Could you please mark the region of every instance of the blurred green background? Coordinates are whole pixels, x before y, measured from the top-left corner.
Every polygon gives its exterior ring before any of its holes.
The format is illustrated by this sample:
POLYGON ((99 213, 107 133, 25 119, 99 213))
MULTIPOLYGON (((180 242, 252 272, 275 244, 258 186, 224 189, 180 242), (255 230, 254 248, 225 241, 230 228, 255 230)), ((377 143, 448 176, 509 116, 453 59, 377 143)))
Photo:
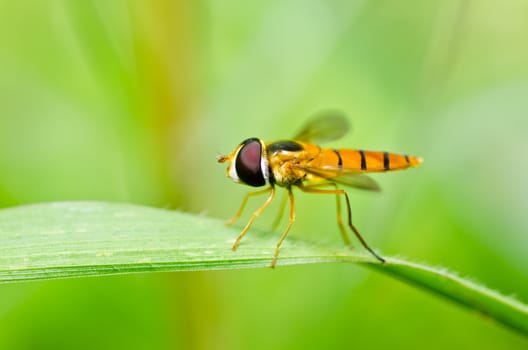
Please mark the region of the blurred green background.
MULTIPOLYGON (((216 154, 229 153, 241 140, 255 135, 266 140, 290 137, 310 114, 329 107, 345 111, 354 126, 354 133, 329 146, 383 150, 420 155, 426 159, 422 168, 374 176, 385 190, 380 195, 350 190, 355 223, 372 246, 384 253, 446 267, 528 302, 528 214, 528 136, 528 2, 523 0, 491 1, 379 1, 277 0, 258 2, 229 0, 167 1, 93 1, 0 0, 0 207, 39 202, 69 200, 106 200, 173 208, 225 219, 233 214, 248 189, 225 178, 225 166, 215 163, 216 154)), ((0 349, 187 349, 428 348, 522 349, 528 345, 524 338, 486 319, 392 279, 355 266, 332 264, 271 269, 192 273, 166 273, 0 285, 0 349)), ((297 221, 290 235, 336 245, 342 245, 334 217, 334 199, 298 193, 297 221)), ((256 222, 257 227, 268 228, 277 206, 256 222)))

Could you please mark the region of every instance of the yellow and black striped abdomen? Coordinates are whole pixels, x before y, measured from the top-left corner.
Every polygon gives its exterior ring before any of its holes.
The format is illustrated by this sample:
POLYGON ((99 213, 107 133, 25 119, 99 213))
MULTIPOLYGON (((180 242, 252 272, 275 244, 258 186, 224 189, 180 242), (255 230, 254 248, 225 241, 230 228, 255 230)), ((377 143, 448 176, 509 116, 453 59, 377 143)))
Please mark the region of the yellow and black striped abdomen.
POLYGON ((422 158, 407 155, 403 155, 387 152, 342 149, 323 149, 323 162, 329 165, 352 169, 357 169, 358 171, 371 172, 380 172, 403 169, 411 167, 417 166, 423 162, 422 158))

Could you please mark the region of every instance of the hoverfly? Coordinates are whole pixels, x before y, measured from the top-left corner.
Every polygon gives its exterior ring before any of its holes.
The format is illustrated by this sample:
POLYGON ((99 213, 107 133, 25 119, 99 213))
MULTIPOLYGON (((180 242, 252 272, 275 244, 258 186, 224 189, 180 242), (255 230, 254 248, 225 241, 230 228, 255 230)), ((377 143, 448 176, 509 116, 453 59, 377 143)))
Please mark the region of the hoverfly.
MULTIPOLYGON (((384 264, 384 259, 370 248, 352 222, 349 198, 346 192, 337 185, 344 185, 377 192, 379 188, 376 182, 363 173, 384 172, 418 166, 423 161, 420 157, 383 152, 347 149, 324 149, 315 144, 337 139, 343 136, 349 129, 349 122, 339 113, 317 115, 306 123, 292 140, 283 140, 267 143, 257 138, 249 138, 240 143, 230 155, 216 157, 219 164, 228 161, 227 175, 235 182, 255 187, 267 186, 265 189, 247 193, 238 211, 226 224, 232 224, 240 217, 249 197, 260 194, 270 193, 262 206, 254 212, 248 222, 231 247, 234 252, 256 218, 268 207, 275 197, 275 186, 285 187, 288 195, 290 204, 289 224, 283 232, 276 246, 270 267, 275 267, 280 248, 295 220, 295 204, 292 187, 298 187, 302 192, 336 195, 337 222, 345 244, 350 246, 350 239, 342 220, 340 198, 345 198, 349 227, 363 246, 367 250, 378 260, 384 264)), ((279 215, 279 219, 286 202, 285 196, 279 215)))

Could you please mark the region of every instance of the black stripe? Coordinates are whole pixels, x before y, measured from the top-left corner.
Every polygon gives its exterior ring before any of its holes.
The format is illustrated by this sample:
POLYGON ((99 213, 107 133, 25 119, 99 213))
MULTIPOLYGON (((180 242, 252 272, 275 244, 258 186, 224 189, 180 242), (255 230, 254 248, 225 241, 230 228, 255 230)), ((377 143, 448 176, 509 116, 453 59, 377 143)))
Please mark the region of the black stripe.
POLYGON ((363 150, 358 150, 359 153, 361 157, 361 170, 366 170, 367 168, 365 155, 363 150))
POLYGON ((389 154, 388 152, 384 152, 383 155, 383 160, 384 170, 389 170, 390 168, 390 161, 389 154))
POLYGON ((410 164, 410 161, 408 155, 406 155, 404 156, 407 163, 408 164, 410 164))
POLYGON ((333 150, 337 156, 338 158, 338 167, 341 168, 342 168, 343 164, 342 158, 339 151, 337 149, 333 149, 333 150))

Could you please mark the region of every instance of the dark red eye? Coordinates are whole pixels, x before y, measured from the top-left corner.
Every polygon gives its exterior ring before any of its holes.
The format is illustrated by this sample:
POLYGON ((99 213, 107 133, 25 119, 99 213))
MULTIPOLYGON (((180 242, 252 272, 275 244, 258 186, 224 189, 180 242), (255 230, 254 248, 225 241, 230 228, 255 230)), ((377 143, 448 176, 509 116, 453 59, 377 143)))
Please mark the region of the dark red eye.
POLYGON ((235 165, 236 172, 240 180, 246 184, 252 186, 257 187, 265 185, 266 181, 263 174, 263 170, 261 166, 262 146, 259 140, 255 138, 251 138, 242 142, 242 146, 237 155, 235 165))

